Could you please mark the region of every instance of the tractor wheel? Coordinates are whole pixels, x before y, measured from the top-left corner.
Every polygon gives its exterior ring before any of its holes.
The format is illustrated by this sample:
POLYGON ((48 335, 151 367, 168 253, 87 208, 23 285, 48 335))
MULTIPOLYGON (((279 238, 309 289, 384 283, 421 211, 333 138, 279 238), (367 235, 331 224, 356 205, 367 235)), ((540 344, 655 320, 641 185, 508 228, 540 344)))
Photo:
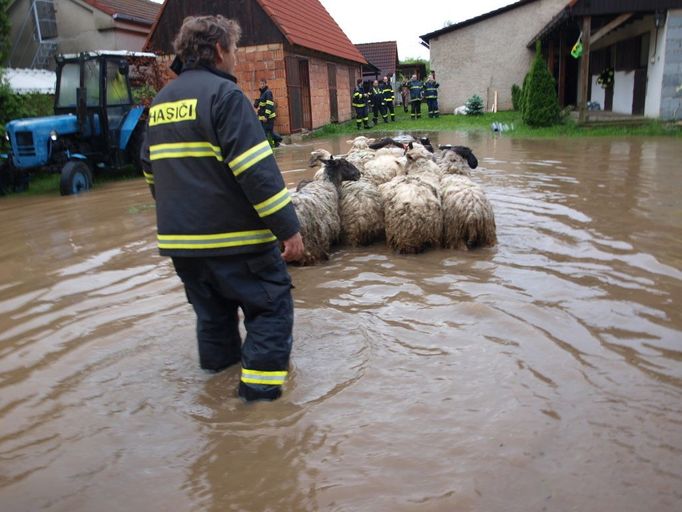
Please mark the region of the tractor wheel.
POLYGON ((65 164, 61 171, 60 186, 60 191, 61 195, 69 195, 77 194, 92 189, 92 174, 88 165, 84 162, 76 160, 71 160, 65 164))

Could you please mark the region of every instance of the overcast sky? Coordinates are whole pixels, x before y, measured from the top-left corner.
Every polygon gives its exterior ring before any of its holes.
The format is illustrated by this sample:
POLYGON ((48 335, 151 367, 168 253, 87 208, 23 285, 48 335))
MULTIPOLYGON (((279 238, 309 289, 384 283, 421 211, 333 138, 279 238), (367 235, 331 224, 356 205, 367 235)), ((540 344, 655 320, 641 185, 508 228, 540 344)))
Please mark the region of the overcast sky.
POLYGON ((515 0, 478 0, 471 2, 463 0, 401 0, 397 1, 369 0, 319 0, 354 44, 363 43, 396 40, 400 59, 415 57, 429 58, 429 50, 421 45, 419 36, 443 28, 447 21, 457 23, 491 11, 515 2, 515 0))

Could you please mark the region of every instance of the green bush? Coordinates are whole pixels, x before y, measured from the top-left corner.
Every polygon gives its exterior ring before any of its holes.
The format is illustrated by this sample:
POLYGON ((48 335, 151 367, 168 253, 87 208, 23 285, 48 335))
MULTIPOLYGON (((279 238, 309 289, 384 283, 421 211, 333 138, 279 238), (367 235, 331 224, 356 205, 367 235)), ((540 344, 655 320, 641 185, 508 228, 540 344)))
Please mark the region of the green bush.
POLYGON ((2 75, 2 70, 0 70, 0 136, 4 137, 6 123, 12 120, 30 117, 39 117, 53 115, 53 105, 54 99, 52 95, 36 93, 22 94, 22 95, 14 93, 7 82, 2 75))
POLYGON ((522 90, 517 84, 513 84, 512 89, 511 87, 512 105, 514 111, 519 111, 521 107, 521 100, 522 90))
POLYGON ((526 84, 524 84, 524 102, 522 112, 523 121, 528 125, 532 127, 538 127, 551 126, 557 123, 559 120, 560 109, 555 88, 555 82, 547 67, 547 65, 542 57, 540 41, 536 46, 536 55, 532 63, 526 84))
POLYGON ((482 115, 484 112, 484 107, 482 97, 475 95, 468 99, 465 105, 467 109, 467 115, 482 115))

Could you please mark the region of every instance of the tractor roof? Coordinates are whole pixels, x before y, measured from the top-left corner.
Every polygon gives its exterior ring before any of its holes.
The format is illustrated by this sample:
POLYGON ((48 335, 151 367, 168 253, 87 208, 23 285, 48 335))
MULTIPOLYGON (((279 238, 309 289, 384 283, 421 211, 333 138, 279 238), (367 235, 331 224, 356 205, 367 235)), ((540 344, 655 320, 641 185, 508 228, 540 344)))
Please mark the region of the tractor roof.
POLYGON ((121 57, 156 58, 156 54, 149 52, 143 52, 120 50, 101 50, 99 51, 93 51, 68 54, 59 54, 56 58, 59 62, 60 60, 67 61, 78 60, 82 54, 85 58, 110 57, 121 57))

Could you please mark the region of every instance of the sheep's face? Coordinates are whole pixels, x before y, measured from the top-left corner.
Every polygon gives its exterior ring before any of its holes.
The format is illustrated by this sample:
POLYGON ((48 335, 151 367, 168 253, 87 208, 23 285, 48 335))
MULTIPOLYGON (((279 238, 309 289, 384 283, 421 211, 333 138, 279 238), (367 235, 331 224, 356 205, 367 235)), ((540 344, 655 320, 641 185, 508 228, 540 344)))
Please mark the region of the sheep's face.
POLYGON ((339 187, 342 181, 358 181, 361 175, 359 170, 350 162, 344 159, 334 159, 333 157, 328 160, 323 160, 325 167, 325 175, 327 179, 339 187))
POLYGON ((419 144, 410 143, 407 148, 405 152, 405 156, 408 161, 416 161, 422 159, 432 159, 432 155, 423 145, 419 144))
POLYGON ((325 159, 329 159, 331 155, 329 152, 323 149, 318 149, 311 152, 309 163, 309 167, 314 167, 318 162, 322 162, 325 159))
POLYGON ((351 141, 347 141, 351 146, 351 150, 359 150, 368 149, 370 144, 375 142, 375 138, 368 138, 364 136, 358 136, 351 141))

